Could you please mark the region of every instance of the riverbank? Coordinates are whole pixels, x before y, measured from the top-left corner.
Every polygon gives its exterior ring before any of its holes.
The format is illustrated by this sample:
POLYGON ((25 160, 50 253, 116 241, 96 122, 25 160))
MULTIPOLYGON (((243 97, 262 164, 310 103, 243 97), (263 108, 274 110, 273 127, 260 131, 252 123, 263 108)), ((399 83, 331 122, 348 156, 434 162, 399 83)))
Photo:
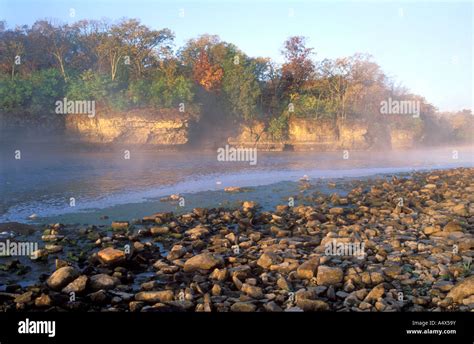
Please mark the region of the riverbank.
POLYGON ((78 115, 69 115, 65 117, 65 132, 68 138, 78 143, 101 145, 107 144, 144 145, 158 146, 164 149, 195 148, 218 148, 230 144, 237 147, 247 147, 256 148, 261 151, 314 151, 318 152, 348 150, 408 149, 450 144, 472 144, 472 133, 474 122, 470 115, 441 118, 434 116, 419 117, 392 115, 374 119, 361 118, 349 120, 310 118, 291 116, 287 120, 285 129, 279 134, 272 132, 268 124, 263 121, 237 122, 229 123, 205 117, 191 116, 169 110, 159 114, 153 109, 141 109, 122 113, 118 112, 106 113, 91 118, 78 115))
POLYGON ((54 224, 39 228, 27 225, 2 225, 2 240, 38 243, 38 249, 32 257, 0 257, 0 309, 4 311, 42 310, 149 311, 466 311, 474 309, 474 282, 471 263, 473 255, 474 168, 457 168, 386 177, 349 180, 339 185, 327 184, 327 188, 341 187, 333 193, 323 193, 315 181, 301 180, 298 185, 299 190, 309 190, 302 198, 292 197, 271 211, 263 209, 243 192, 240 196, 246 200, 237 207, 199 208, 180 214, 169 212, 155 213, 133 222, 122 218, 113 219, 111 226, 94 226, 54 224))
POLYGON ((260 151, 307 151, 321 152, 347 150, 374 150, 411 149, 447 145, 472 145, 472 134, 474 126, 473 116, 468 114, 420 116, 416 117, 403 115, 382 115, 376 118, 357 117, 345 120, 329 118, 290 116, 277 134, 267 121, 257 120, 246 122, 240 120, 232 121, 219 117, 215 118, 205 113, 201 115, 181 112, 176 109, 164 109, 144 108, 119 111, 105 107, 99 109, 94 116, 75 114, 48 116, 29 116, 21 113, 7 114, 0 114, 1 130, 2 138, 15 141, 19 138, 39 141, 57 138, 67 145, 75 145, 97 149, 109 148, 117 145, 167 150, 210 149, 214 150, 227 144, 238 147, 249 147, 256 148, 260 151))

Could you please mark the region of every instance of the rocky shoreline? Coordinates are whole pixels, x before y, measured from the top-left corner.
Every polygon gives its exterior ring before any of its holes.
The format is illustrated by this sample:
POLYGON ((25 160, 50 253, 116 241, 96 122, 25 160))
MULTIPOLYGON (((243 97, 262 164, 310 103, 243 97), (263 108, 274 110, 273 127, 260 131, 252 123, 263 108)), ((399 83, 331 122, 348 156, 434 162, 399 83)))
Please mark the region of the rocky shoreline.
MULTIPOLYGON (((158 213, 134 222, 114 221, 110 227, 53 224, 39 230, 16 230, 7 224, 2 225, 2 240, 39 242, 39 247, 31 257, 0 257, 0 311, 214 311, 251 312, 306 311, 474 311, 474 276, 471 262, 474 255, 474 168, 453 169, 411 173, 407 176, 351 181, 351 191, 346 195, 325 195, 315 191, 303 206, 296 198, 270 212, 261 210, 255 202, 247 200, 237 209, 211 209, 197 208, 186 214, 158 213)), ((301 180, 301 189, 311 188, 311 181, 301 180)))

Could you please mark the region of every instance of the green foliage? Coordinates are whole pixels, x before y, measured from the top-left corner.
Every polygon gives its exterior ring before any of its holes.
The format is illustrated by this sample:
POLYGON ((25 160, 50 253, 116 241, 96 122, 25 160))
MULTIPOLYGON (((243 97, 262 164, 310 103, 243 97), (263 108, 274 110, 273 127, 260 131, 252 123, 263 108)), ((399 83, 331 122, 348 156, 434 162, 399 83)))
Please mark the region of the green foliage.
POLYGON ((167 108, 176 107, 181 103, 191 103, 194 96, 192 88, 193 86, 191 81, 186 79, 183 75, 179 75, 175 73, 164 73, 158 72, 151 82, 148 97, 141 97, 141 99, 148 99, 151 105, 158 108, 167 108))
POLYGON ((151 88, 151 84, 150 80, 144 79, 139 79, 131 82, 128 88, 128 96, 130 100, 131 105, 137 107, 148 105, 149 100, 151 95, 150 88, 151 88))
POLYGON ((130 107, 131 101, 129 98, 127 90, 127 83, 116 80, 111 80, 109 76, 95 73, 91 70, 87 70, 81 74, 76 78, 71 80, 68 84, 67 98, 71 100, 93 100, 97 102, 104 103, 117 110, 125 110, 130 107))
POLYGON ((256 75, 256 68, 255 64, 242 54, 237 54, 230 51, 223 67, 224 71, 224 75, 222 83, 222 87, 224 95, 229 105, 231 113, 237 118, 249 121, 256 118, 258 111, 257 106, 261 93, 260 87, 256 75))
POLYGON ((14 78, 13 80, 5 78, 0 78, 0 109, 7 110, 22 109, 34 113, 46 112, 51 114, 54 110, 54 102, 62 98, 64 94, 65 85, 62 76, 56 69, 51 68, 34 72, 29 77, 23 78, 14 78))
POLYGON ((0 110, 9 111, 20 108, 26 108, 28 101, 31 97, 32 89, 32 85, 30 80, 16 78, 12 80, 8 77, 0 78, 0 110))
POLYGON ((274 117, 270 120, 268 128, 268 132, 272 137, 275 140, 283 140, 287 138, 288 128, 288 116, 285 114, 283 114, 278 117, 274 117))
POLYGON ((317 117, 317 111, 318 99, 312 95, 304 94, 305 95, 298 96, 293 102, 295 115, 299 117, 311 118, 312 117, 317 117))
POLYGON ((63 97, 65 90, 65 83, 63 77, 57 69, 49 68, 51 69, 41 70, 32 74, 31 81, 32 87, 32 91, 29 110, 33 113, 39 113, 43 111, 50 113, 54 112, 55 106, 55 102, 63 97))
POLYGON ((179 77, 170 80, 163 77, 156 78, 151 85, 151 96, 150 98, 151 104, 157 107, 170 107, 177 106, 179 103, 189 101, 192 99, 191 83, 189 81, 185 80, 183 76, 177 76, 179 77))
POLYGON ((107 103, 110 107, 119 111, 130 109, 131 107, 129 99, 127 96, 127 90, 121 87, 117 87, 116 89, 109 93, 111 94, 106 98, 107 102, 107 103))
POLYGON ((131 106, 135 107, 152 106, 158 108, 177 108, 181 102, 188 105, 193 102, 194 94, 192 82, 181 75, 171 68, 171 70, 161 70, 156 72, 151 78, 136 80, 130 83, 126 97, 130 99, 131 106))
POLYGON ((115 83, 111 81, 107 76, 95 73, 91 70, 87 70, 81 74, 76 78, 70 81, 68 85, 67 95, 68 99, 75 100, 102 100, 108 96, 113 88, 115 83))
POLYGON ((316 106, 317 112, 317 117, 320 118, 332 118, 336 117, 338 108, 337 106, 337 102, 336 102, 331 99, 320 99, 322 100, 317 100, 316 106))

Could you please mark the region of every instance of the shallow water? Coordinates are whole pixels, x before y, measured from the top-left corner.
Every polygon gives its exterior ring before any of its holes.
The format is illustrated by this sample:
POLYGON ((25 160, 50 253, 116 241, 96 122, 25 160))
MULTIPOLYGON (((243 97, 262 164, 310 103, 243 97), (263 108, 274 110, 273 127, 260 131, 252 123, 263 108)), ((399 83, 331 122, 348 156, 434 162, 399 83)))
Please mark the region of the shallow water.
POLYGON ((125 160, 123 149, 113 149, 106 151, 87 151, 74 149, 70 147, 40 147, 23 143, 21 147, 22 158, 15 161, 12 147, 2 149, 0 181, 0 222, 14 221, 40 223, 59 222, 70 223, 91 223, 106 224, 112 220, 138 218, 157 211, 186 210, 196 207, 230 205, 246 199, 257 200, 266 207, 271 207, 299 191, 296 182, 305 175, 312 179, 323 178, 359 177, 387 173, 408 172, 414 170, 474 166, 474 147, 449 147, 420 150, 381 152, 350 151, 348 159, 343 159, 343 152, 258 152, 258 162, 254 167, 247 162, 218 162, 216 152, 166 152, 154 150, 130 150, 130 160, 125 160), (178 193, 185 196, 185 207, 181 208, 174 204, 159 202, 160 197, 178 193), (254 186, 251 192, 232 194, 222 192, 227 186, 254 186), (111 220, 100 220, 101 215, 108 215, 111 220), (70 206, 70 197, 75 198, 75 206, 70 206), (36 213, 38 217, 32 220, 27 217, 36 213), (281 183, 287 181, 295 183, 281 183))

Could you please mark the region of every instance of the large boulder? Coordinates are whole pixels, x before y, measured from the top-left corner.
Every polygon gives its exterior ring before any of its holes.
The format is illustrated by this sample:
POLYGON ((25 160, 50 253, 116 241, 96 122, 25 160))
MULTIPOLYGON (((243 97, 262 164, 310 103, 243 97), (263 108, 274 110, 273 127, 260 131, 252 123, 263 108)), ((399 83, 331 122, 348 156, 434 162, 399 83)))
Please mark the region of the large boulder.
POLYGON ((142 301, 150 303, 164 302, 171 301, 174 299, 174 294, 172 290, 164 290, 162 291, 148 291, 140 292, 135 295, 135 300, 138 301, 142 301))
POLYGON ((312 279, 316 273, 319 265, 319 257, 315 257, 308 260, 302 263, 297 269, 297 274, 298 278, 303 279, 312 279))
POLYGON ((462 300, 472 295, 474 295, 474 276, 470 276, 461 282, 455 285, 450 291, 447 296, 452 298, 453 302, 460 303, 462 302, 462 300))
POLYGON ((184 267, 184 272, 193 272, 199 270, 211 270, 219 266, 223 263, 222 259, 213 255, 210 253, 203 253, 192 257, 185 262, 184 267))
POLYGON ((341 268, 335 267, 331 267, 322 265, 318 267, 317 276, 317 284, 320 285, 325 285, 327 286, 335 284, 342 282, 343 278, 343 272, 341 268))
POLYGON ((274 253, 270 252, 266 252, 261 255, 257 261, 257 265, 265 269, 268 269, 271 265, 275 265, 280 263, 284 260, 281 257, 274 253))
POLYGON ((64 288, 61 291, 68 294, 72 292, 76 293, 80 293, 84 291, 86 288, 88 282, 88 278, 86 275, 82 275, 77 278, 70 283, 64 288))
POLYGON ((101 290, 101 289, 105 290, 114 288, 119 282, 119 280, 115 277, 110 276, 106 274, 99 274, 92 276, 90 279, 90 285, 93 290, 101 290))
POLYGON ((48 286, 52 289, 56 290, 60 290, 77 278, 79 274, 74 268, 69 266, 65 266, 58 269, 48 278, 46 282, 48 286))
POLYGON ((124 252, 120 250, 115 249, 111 247, 108 247, 98 252, 98 257, 101 262, 106 265, 115 265, 124 261, 126 257, 124 252))

